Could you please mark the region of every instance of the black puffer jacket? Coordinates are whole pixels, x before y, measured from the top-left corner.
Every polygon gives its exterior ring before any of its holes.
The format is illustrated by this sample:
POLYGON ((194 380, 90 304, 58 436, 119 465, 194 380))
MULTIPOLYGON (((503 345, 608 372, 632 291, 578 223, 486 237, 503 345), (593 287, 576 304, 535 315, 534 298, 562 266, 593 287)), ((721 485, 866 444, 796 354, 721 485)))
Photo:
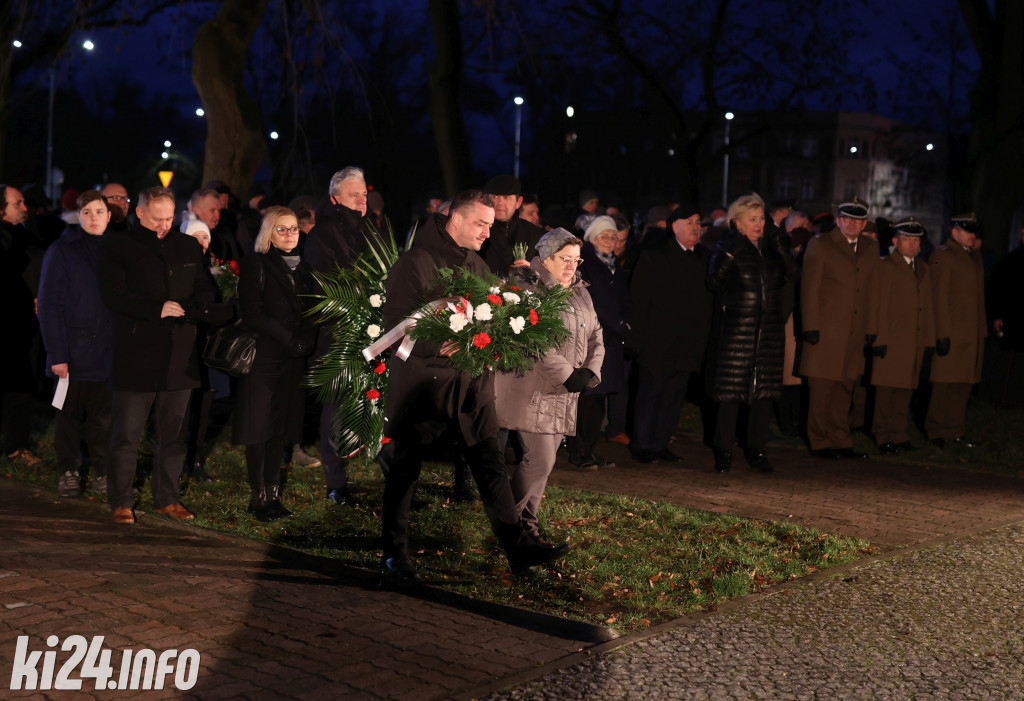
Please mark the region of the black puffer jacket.
POLYGON ((754 399, 776 399, 781 391, 784 354, 784 323, 781 294, 792 267, 791 259, 780 240, 778 229, 768 226, 757 247, 735 229, 730 229, 720 239, 710 261, 707 286, 715 293, 715 313, 708 353, 709 391, 714 401, 736 401, 748 403, 754 399))

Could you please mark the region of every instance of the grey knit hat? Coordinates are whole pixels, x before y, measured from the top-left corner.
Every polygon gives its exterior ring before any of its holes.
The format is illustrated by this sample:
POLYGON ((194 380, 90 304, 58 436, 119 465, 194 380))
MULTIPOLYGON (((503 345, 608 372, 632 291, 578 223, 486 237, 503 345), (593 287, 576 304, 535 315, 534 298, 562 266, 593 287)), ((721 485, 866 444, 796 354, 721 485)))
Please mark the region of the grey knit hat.
POLYGON ((574 234, 563 228, 555 228, 543 235, 536 244, 536 249, 541 260, 545 260, 556 254, 556 253, 567 245, 580 245, 583 243, 574 234))

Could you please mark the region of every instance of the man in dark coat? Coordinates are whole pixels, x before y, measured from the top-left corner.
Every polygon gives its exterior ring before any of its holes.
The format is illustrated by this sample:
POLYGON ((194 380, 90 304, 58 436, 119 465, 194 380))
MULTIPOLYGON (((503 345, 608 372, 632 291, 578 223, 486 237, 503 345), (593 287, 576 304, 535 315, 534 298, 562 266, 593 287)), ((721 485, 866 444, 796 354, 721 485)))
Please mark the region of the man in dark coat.
POLYGON ((925 421, 926 435, 939 447, 951 446, 975 448, 978 441, 965 437, 966 409, 972 385, 981 381, 984 345, 987 334, 987 321, 984 296, 984 273, 981 255, 973 246, 980 227, 974 213, 955 216, 949 240, 933 252, 929 259, 935 317, 936 344, 931 366, 932 391, 925 421))
MULTIPOLYGON (((382 518, 383 559, 381 572, 396 583, 407 584, 419 581, 415 567, 408 555, 409 514, 415 484, 420 474, 423 446, 449 430, 464 446, 463 456, 469 463, 491 525, 508 556, 512 570, 518 571, 559 558, 567 549, 538 542, 527 533, 517 519, 515 501, 504 468, 502 452, 498 444, 493 375, 488 371, 476 379, 455 369, 449 359, 455 348, 419 341, 406 361, 396 360, 392 363, 385 412, 385 437, 390 439, 378 456, 386 476, 382 518)), ((492 199, 483 192, 472 190, 461 193, 453 200, 450 218, 435 213, 417 233, 414 246, 400 257, 388 276, 384 318, 386 328, 394 328, 427 301, 441 295, 436 279, 438 269, 462 267, 480 276, 489 272, 485 263, 476 253, 487 239, 494 215, 492 199)))
POLYGON ((913 390, 917 387, 926 349, 935 345, 934 314, 929 266, 917 259, 925 229, 914 217, 908 217, 895 224, 892 237, 896 249, 881 263, 879 274, 879 311, 878 336, 872 349, 871 385, 876 386, 872 432, 882 452, 890 455, 915 447, 909 442, 910 406, 913 390))
POLYGON ((108 498, 115 523, 135 523, 133 486, 139 447, 150 411, 155 406, 154 424, 158 446, 152 474, 152 493, 157 512, 184 521, 194 516, 179 503, 179 481, 185 458, 186 413, 192 390, 200 385, 196 332, 197 322, 222 323, 231 315, 230 307, 214 305, 216 290, 203 268, 203 249, 196 239, 172 230, 175 202, 172 191, 155 186, 140 193, 136 213, 140 221, 125 232, 110 232, 104 236, 99 269, 100 288, 103 301, 116 315, 113 385, 113 425, 108 472, 108 498))
POLYGON ((8 458, 34 468, 42 464, 42 460, 31 450, 30 423, 32 393, 36 390, 37 357, 40 344, 40 331, 35 312, 35 304, 44 246, 23 224, 29 213, 22 192, 16 188, 0 184, 0 195, 3 199, 3 208, 0 212, 0 280, 5 308, 5 331, 14 342, 8 346, 1 375, 3 399, 2 414, 3 433, 6 439, 4 451, 8 458))
POLYGON ((710 250, 698 244, 701 232, 699 208, 692 204, 684 203, 671 213, 666 223, 672 236, 659 245, 643 251, 634 270, 631 283, 632 324, 639 368, 639 376, 631 450, 637 461, 648 463, 658 460, 677 462, 682 459, 667 448, 686 401, 686 392, 691 374, 701 371, 710 332, 714 297, 706 285, 710 250))
POLYGON ((485 187, 485 193, 491 196, 494 203, 494 214, 495 218, 489 237, 484 244, 480 254, 493 273, 506 278, 512 266, 528 266, 533 257, 537 255, 536 244, 544 233, 543 230, 520 217, 518 211, 523 202, 521 182, 511 175, 499 175, 492 178, 485 187), (517 259, 513 252, 513 246, 519 242, 528 245, 525 256, 517 259))
POLYGON ((1004 346, 1013 352, 1024 352, 1024 275, 1024 243, 1008 254, 994 266, 988 292, 988 305, 994 331, 1001 337, 1004 346))
MULTIPOLYGON (((365 227, 368 194, 364 173, 361 168, 347 167, 331 176, 327 197, 318 204, 315 213, 315 225, 306 240, 303 256, 314 272, 331 273, 338 267, 345 268, 351 266, 359 256, 368 250, 369 229, 365 227)), ((339 405, 333 402, 323 404, 321 411, 319 448, 325 477, 327 498, 336 504, 351 502, 345 457, 339 455, 337 442, 333 428, 333 419, 339 405)), ((313 356, 314 363, 324 356, 331 346, 333 324, 320 327, 316 350, 313 356)))
POLYGON ((806 249, 801 280, 801 299, 803 340, 799 372, 808 378, 809 392, 808 437, 812 452, 822 459, 867 458, 866 454, 854 450, 850 433, 850 411, 855 386, 865 371, 865 346, 871 344, 877 334, 877 277, 880 260, 877 241, 863 234, 867 222, 868 204, 857 198, 839 205, 836 220, 836 228, 811 240, 806 249))

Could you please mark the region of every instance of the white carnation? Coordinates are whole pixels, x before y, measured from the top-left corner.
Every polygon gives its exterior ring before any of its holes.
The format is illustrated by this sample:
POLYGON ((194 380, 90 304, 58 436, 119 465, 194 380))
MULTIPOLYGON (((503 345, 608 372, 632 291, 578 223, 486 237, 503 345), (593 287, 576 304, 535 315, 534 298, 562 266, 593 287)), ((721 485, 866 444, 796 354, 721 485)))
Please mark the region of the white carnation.
POLYGON ((449 321, 449 325, 452 331, 457 333, 463 330, 468 323, 467 318, 461 314, 451 314, 449 321))
POLYGON ((366 331, 370 338, 375 338, 381 335, 381 330, 380 325, 372 324, 367 327, 366 331))
POLYGON ((496 286, 492 286, 488 291, 492 294, 497 294, 500 292, 500 288, 496 286))
POLYGON ((521 316, 517 316, 509 320, 509 324, 515 334, 520 334, 525 327, 526 320, 521 316))
POLYGON ((477 305, 474 310, 474 315, 477 320, 482 321, 487 321, 492 319, 492 309, 489 304, 483 303, 484 304, 477 305))
POLYGON ((378 294, 374 294, 369 297, 369 302, 371 307, 378 308, 382 306, 382 296, 378 294))
POLYGON ((505 301, 514 304, 520 303, 521 299, 518 295, 512 292, 506 292, 501 295, 505 301))

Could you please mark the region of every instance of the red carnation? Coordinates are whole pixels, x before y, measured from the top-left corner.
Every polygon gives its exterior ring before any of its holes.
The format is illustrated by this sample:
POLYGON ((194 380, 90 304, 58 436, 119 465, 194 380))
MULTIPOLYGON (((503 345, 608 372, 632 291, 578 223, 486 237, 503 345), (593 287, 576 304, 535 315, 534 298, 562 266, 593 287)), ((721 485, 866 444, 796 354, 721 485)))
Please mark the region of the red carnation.
POLYGON ((391 442, 391 438, 384 436, 386 437, 382 437, 381 442, 383 444, 387 444, 391 442))
POLYGON ((539 316, 535 309, 531 309, 529 313, 529 320, 532 325, 536 325, 539 321, 539 316))
POLYGON ((519 291, 521 288, 515 285, 512 285, 508 288, 512 291, 519 291))
POLYGON ((499 360, 499 356, 500 355, 496 354, 493 356, 493 360, 495 361, 499 360))
POLYGON ((380 392, 375 389, 371 389, 366 392, 366 396, 371 400, 380 398, 380 392))
POLYGON ((473 344, 477 347, 482 349, 491 343, 491 339, 487 333, 481 332, 474 336, 473 340, 473 344))
POLYGON ((227 263, 231 269, 232 269, 236 276, 239 275, 239 263, 235 260, 228 260, 227 263))
POLYGON ((381 362, 376 366, 374 368, 374 372, 377 374, 382 374, 386 372, 387 368, 385 362, 381 362))
POLYGON ((497 295, 493 294, 488 294, 488 301, 493 304, 497 306, 501 306, 503 302, 502 303, 502 298, 497 295))

